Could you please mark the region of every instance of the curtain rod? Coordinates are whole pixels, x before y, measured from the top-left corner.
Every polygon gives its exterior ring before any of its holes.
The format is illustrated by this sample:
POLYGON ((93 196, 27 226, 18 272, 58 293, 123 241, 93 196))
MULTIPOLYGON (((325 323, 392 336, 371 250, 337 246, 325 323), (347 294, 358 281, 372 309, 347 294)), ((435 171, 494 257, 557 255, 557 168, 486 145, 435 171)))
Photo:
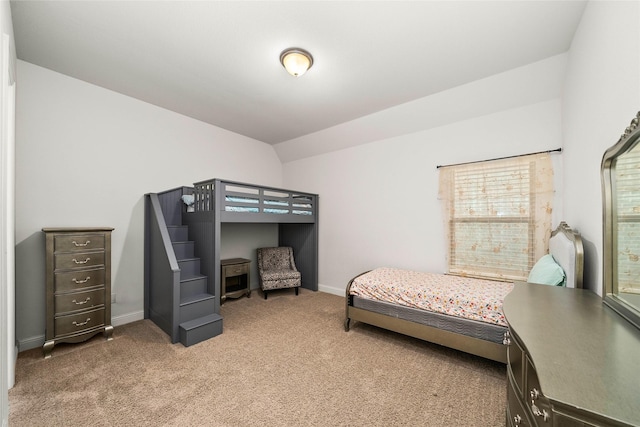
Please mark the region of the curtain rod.
POLYGON ((531 155, 542 154, 547 153, 558 152, 562 152, 562 148, 558 148, 556 149, 543 151, 524 154, 508 156, 504 157, 490 159, 465 162, 453 164, 443 165, 438 165, 436 168, 438 169, 443 167, 458 166, 463 165, 483 162, 513 158, 531 155))

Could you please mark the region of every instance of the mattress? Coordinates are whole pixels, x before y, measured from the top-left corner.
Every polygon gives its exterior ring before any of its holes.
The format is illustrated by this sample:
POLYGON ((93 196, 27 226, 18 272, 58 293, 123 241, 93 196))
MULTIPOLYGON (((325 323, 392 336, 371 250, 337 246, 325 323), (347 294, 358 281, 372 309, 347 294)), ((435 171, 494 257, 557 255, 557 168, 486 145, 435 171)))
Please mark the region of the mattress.
MULTIPOLYGON (((263 201, 264 205, 280 206, 287 207, 292 207, 292 210, 275 207, 273 208, 264 208, 263 213, 281 214, 312 215, 311 210, 299 210, 302 209, 311 209, 311 204, 307 203, 293 203, 289 204, 288 202, 276 200, 267 200, 269 199, 263 201)), ((236 206, 225 204, 225 211, 232 212, 243 212, 260 213, 260 207, 246 206, 236 206)), ((248 197, 243 197, 225 196, 225 202, 248 204, 259 204, 260 200, 256 198, 248 197)))
POLYGON ((410 307, 353 296, 351 305, 354 307, 381 314, 425 325, 454 333, 468 336, 499 344, 503 343, 505 332, 507 328, 503 326, 436 313, 410 307))
POLYGON ((439 314, 503 327, 507 326, 502 307, 504 298, 513 288, 513 283, 407 270, 387 267, 381 267, 364 274, 354 279, 349 291, 350 295, 356 296, 366 300, 377 301, 439 314))

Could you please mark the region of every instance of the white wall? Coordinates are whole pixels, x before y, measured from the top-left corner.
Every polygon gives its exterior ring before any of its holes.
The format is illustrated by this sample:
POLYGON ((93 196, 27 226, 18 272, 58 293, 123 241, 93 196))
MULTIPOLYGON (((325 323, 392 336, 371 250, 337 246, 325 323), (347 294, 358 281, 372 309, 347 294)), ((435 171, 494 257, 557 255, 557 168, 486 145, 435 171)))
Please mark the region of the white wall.
POLYGON ((564 180, 565 217, 568 223, 580 231, 585 242, 585 286, 602 295, 602 207, 600 165, 605 150, 615 144, 631 120, 640 109, 640 1, 593 1, 588 4, 571 46, 563 98, 563 133, 565 147, 564 164, 565 173, 564 180))
MULTIPOLYGON (((320 194, 319 261, 319 281, 321 290, 342 295, 349 279, 360 272, 380 266, 390 266, 438 272, 446 271, 443 224, 438 196, 438 165, 486 159, 561 148, 561 101, 557 98, 457 122, 443 126, 286 163, 283 167, 285 185, 320 194)), ((510 72, 493 79, 493 89, 497 96, 509 86, 500 84, 511 80, 510 72)), ((477 85, 487 85, 484 81, 467 85, 468 94, 476 93, 477 85)), ((559 192, 555 224, 561 216, 562 203, 559 192)), ((464 88, 456 88, 453 95, 457 99, 464 88)), ((552 72, 563 73, 565 67, 557 67, 552 72)), ((560 163, 556 157, 557 173, 561 175, 560 163)), ((447 102, 445 93, 438 95, 447 102)), ((533 71, 529 77, 536 78, 533 71)))
POLYGON ((4 0, 0 2, 0 74, 1 78, 0 95, 0 171, 0 325, 0 422, 3 426, 8 424, 8 389, 13 386, 15 378, 15 365, 17 354, 15 346, 15 276, 14 272, 15 246, 15 234, 14 230, 15 218, 15 143, 14 139, 15 119, 15 70, 16 56, 10 6, 8 1, 4 0))
POLYGON ((279 187, 282 183, 281 164, 271 146, 22 61, 18 61, 19 86, 17 96, 16 177, 17 192, 16 243, 17 335, 21 350, 38 346, 44 342, 45 312, 44 239, 41 227, 111 226, 115 228, 112 239, 112 287, 117 301, 112 307, 112 320, 115 325, 143 318, 143 197, 145 193, 161 191, 215 177, 279 187))

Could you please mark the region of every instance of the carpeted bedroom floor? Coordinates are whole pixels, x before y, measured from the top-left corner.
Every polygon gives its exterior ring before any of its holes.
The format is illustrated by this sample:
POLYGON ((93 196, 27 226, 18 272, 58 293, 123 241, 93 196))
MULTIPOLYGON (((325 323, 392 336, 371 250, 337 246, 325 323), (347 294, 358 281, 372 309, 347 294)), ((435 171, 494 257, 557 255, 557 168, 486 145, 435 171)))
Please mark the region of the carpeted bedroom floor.
POLYGON ((9 392, 10 426, 462 426, 505 426, 506 367, 501 364, 358 323, 348 333, 343 330, 344 297, 302 289, 298 297, 290 290, 270 293, 268 301, 254 290, 251 297, 228 301, 223 305, 224 331, 222 335, 187 348, 179 344, 171 344, 168 336, 147 319, 115 328, 114 341, 106 342, 100 335, 83 344, 55 346, 51 359, 43 360, 41 348, 19 353, 16 370, 16 384, 9 392))

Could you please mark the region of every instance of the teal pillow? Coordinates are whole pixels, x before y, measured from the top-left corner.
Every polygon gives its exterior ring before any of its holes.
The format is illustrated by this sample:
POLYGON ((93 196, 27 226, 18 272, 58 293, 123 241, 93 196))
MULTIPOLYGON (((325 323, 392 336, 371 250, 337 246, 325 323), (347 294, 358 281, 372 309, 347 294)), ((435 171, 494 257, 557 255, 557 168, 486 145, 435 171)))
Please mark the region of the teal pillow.
POLYGON ((551 254, 547 254, 538 260, 530 272, 527 281, 530 283, 542 284, 554 286, 565 286, 566 282, 566 274, 560 265, 556 263, 556 262, 551 254))

